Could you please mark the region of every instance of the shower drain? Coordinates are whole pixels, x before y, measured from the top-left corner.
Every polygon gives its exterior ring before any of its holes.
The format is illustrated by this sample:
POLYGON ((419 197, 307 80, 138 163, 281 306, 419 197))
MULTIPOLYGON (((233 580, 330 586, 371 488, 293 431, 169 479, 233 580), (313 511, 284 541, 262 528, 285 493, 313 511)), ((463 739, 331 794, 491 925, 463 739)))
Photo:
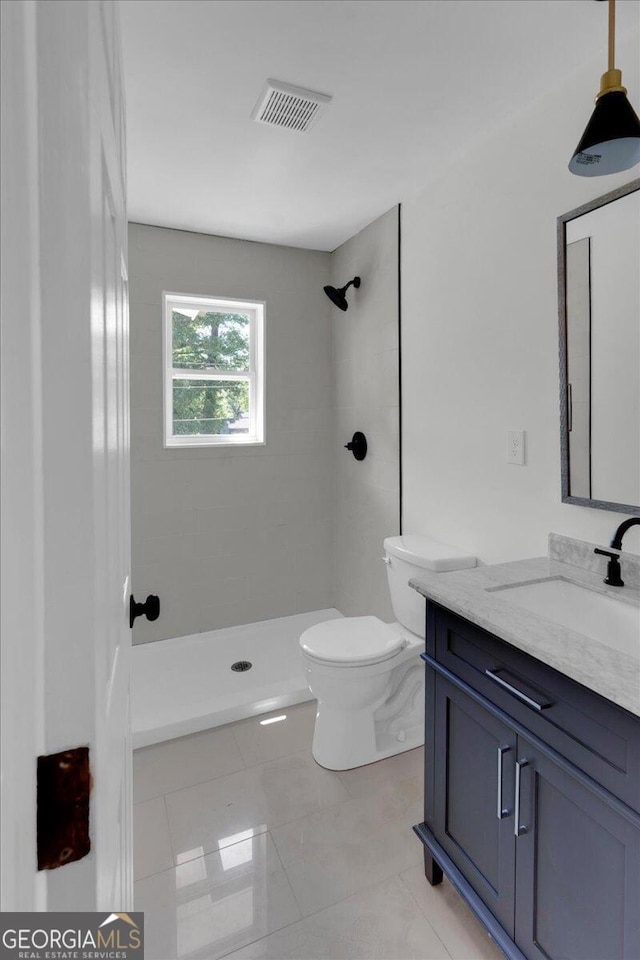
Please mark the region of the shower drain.
POLYGON ((248 661, 241 660, 236 662, 231 665, 231 670, 235 672, 243 672, 248 670, 252 668, 252 663, 248 661))

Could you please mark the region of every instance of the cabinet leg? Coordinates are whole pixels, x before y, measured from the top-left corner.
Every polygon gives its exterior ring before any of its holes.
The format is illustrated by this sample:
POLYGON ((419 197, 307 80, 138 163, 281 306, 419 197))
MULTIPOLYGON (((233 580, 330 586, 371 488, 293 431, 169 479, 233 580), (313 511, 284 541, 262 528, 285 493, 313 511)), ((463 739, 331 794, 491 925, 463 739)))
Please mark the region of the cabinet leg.
POLYGON ((440 867, 430 854, 429 850, 425 846, 424 851, 424 869, 426 878, 431 885, 435 886, 441 883, 443 878, 443 873, 440 867))

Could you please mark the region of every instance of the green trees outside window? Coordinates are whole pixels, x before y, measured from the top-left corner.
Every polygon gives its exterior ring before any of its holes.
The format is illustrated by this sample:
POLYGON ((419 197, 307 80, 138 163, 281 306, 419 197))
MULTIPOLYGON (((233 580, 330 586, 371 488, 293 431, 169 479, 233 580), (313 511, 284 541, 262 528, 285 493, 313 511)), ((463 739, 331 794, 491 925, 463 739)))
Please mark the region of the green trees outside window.
MULTIPOLYGON (((217 372, 248 372, 250 363, 250 317, 239 313, 224 313, 194 310, 187 313, 174 308, 172 312, 172 363, 174 370, 217 372)), ((173 435, 207 435, 249 432, 249 379, 216 379, 210 376, 205 379, 179 378, 174 374, 172 395, 173 435)))

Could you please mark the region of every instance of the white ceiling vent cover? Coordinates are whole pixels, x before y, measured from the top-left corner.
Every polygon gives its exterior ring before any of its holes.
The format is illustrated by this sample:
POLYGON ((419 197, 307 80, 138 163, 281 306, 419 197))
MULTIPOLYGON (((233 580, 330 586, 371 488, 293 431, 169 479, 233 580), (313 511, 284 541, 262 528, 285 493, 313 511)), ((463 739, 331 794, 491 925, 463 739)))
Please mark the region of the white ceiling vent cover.
POLYGON ((278 81, 269 78, 251 115, 253 120, 262 123, 281 127, 300 132, 306 132, 312 127, 331 100, 331 96, 319 93, 278 81))

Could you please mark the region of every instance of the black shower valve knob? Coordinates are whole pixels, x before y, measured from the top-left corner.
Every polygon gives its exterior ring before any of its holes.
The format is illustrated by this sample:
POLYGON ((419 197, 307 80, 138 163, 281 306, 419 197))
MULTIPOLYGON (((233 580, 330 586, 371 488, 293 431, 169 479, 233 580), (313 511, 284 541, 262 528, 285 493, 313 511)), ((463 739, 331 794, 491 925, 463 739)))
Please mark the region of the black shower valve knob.
POLYGON ((361 461, 365 459, 367 452, 367 441, 365 436, 361 431, 356 431, 353 436, 351 441, 345 444, 345 448, 353 453, 356 460, 361 461))
POLYGON ((137 617, 144 615, 149 621, 153 621, 157 620, 160 614, 160 601, 158 595, 148 595, 144 603, 136 602, 133 595, 130 595, 129 616, 130 628, 133 628, 134 622, 137 617))

